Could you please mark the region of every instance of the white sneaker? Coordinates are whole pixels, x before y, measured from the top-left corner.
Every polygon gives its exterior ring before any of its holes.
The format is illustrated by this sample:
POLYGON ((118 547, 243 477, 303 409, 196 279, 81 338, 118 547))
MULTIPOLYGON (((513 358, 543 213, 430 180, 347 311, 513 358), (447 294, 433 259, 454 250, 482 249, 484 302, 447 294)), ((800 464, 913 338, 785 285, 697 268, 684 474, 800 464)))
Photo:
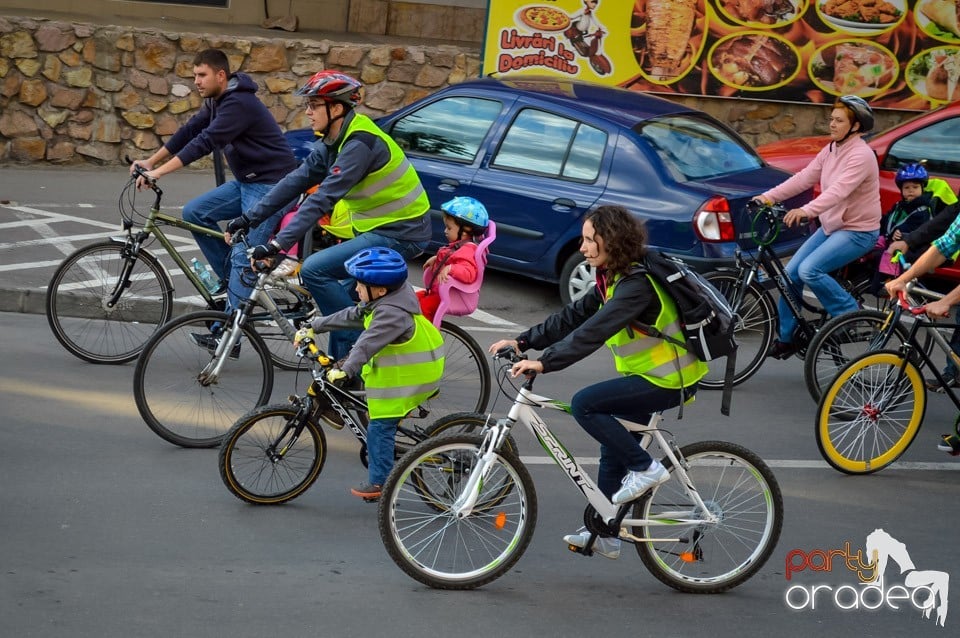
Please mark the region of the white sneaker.
POLYGON ((650 489, 669 480, 670 474, 663 465, 654 459, 648 469, 643 471, 629 471, 622 481, 622 488, 612 495, 612 503, 618 505, 635 500, 650 489))
MULTIPOLYGON (((593 545, 593 551, 609 559, 615 559, 619 558, 621 547, 621 543, 620 539, 616 538, 597 537, 593 545)), ((585 547, 591 533, 582 526, 576 533, 564 536, 563 539, 568 545, 572 545, 581 549, 585 547)))

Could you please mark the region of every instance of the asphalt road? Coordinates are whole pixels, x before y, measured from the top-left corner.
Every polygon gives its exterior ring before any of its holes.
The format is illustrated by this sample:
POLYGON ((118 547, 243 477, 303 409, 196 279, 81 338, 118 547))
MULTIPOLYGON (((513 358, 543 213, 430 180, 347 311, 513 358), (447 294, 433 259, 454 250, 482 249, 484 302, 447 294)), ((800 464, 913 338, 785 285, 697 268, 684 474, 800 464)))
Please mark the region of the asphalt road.
MULTIPOLYGON (((583 501, 556 469, 545 464, 541 448, 526 434, 518 433, 519 445, 537 486, 540 515, 532 545, 511 573, 475 592, 440 592, 423 587, 398 570, 383 550, 376 527, 376 508, 351 497, 347 488, 365 475, 357 457, 358 445, 347 432, 328 432, 329 458, 318 483, 292 504, 267 508, 247 506, 228 493, 218 476, 215 450, 182 450, 159 439, 139 419, 130 390, 131 366, 89 366, 63 351, 40 315, 0 312, 0 342, 5 362, 0 378, 0 634, 11 636, 257 636, 276 633, 294 636, 421 636, 426 633, 555 636, 635 633, 654 636, 928 636, 953 634, 956 610, 941 629, 897 595, 895 587, 930 570, 959 575, 955 488, 960 463, 935 450, 937 436, 951 425, 956 411, 946 398, 931 394, 924 428, 901 462, 875 476, 851 477, 832 471, 820 459, 813 436, 814 407, 804 388, 799 360, 768 362, 756 376, 734 392, 733 417, 719 416, 719 395, 703 391, 678 422, 671 412, 666 425, 682 444, 705 439, 731 440, 755 450, 773 466, 785 496, 785 526, 776 552, 756 577, 726 595, 680 595, 655 580, 629 550, 617 561, 569 554, 560 538, 580 525, 583 501), (864 549, 866 536, 880 527, 899 541, 914 563, 902 574, 892 562, 883 574, 888 600, 875 609, 875 598, 851 598, 864 589, 846 559, 864 549), (812 604, 804 598, 819 585, 812 604)), ((67 246, 81 246, 85 235, 110 231, 95 224, 115 223, 116 197, 121 180, 111 171, 32 170, 0 169, 0 262, 5 286, 42 292, 43 284, 67 246)), ((482 344, 515 332, 557 306, 553 286, 490 274, 478 317, 462 321, 482 344)), ((587 383, 612 374, 608 357, 601 352, 564 372, 541 377, 537 391, 562 400, 587 383)), ((569 418, 549 421, 572 453, 592 460, 597 447, 569 418)), ((185 175, 166 186, 171 202, 210 181, 206 175, 185 175)), ((305 380, 281 374, 274 398, 302 389, 305 380)), ((946 597, 958 609, 957 585, 946 597)))

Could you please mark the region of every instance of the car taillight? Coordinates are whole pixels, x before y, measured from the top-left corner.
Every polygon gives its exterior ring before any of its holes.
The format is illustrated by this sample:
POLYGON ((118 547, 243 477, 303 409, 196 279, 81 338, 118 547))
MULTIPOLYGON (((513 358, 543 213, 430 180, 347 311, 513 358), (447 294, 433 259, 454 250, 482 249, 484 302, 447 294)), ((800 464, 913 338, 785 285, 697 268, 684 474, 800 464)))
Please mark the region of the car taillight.
POLYGON ((707 201, 696 213, 693 220, 694 231, 700 240, 706 242, 727 242, 734 241, 736 236, 733 220, 730 210, 729 202, 724 197, 716 196, 707 201))

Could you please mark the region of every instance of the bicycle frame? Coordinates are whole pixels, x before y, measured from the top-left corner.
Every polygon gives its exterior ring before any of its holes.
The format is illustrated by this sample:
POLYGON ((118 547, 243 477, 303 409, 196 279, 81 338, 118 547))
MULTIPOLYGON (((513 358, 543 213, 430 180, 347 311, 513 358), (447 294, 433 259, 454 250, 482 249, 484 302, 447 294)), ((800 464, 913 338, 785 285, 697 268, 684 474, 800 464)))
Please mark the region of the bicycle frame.
MULTIPOLYGON (((656 411, 647 425, 628 422, 622 422, 629 430, 643 432, 641 445, 646 449, 652 440, 657 443, 673 465, 675 474, 698 509, 696 513, 688 509, 663 513, 652 519, 625 518, 631 504, 615 505, 600 492, 597 486, 574 457, 536 412, 535 407, 569 412, 569 405, 532 393, 534 374, 523 383, 506 418, 498 420, 485 428, 478 467, 470 476, 464 488, 452 508, 458 518, 470 516, 479 496, 481 487, 491 468, 500 446, 516 423, 521 423, 528 429, 606 523, 620 526, 697 525, 716 523, 718 519, 707 507, 685 471, 685 464, 679 454, 679 449, 672 440, 668 440, 658 428, 663 415, 656 411)), ((619 537, 636 542, 689 542, 684 538, 639 538, 622 529, 619 537)))

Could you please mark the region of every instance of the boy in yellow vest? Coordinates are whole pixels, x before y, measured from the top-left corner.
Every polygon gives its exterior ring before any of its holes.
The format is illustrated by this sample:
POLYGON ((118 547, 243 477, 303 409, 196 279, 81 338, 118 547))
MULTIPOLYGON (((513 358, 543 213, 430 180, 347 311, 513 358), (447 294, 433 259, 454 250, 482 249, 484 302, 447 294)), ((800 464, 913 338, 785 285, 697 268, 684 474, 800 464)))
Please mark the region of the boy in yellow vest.
MULTIPOLYGON (((407 266, 402 256, 390 248, 374 247, 359 251, 345 263, 346 270, 355 280, 360 303, 332 314, 314 319, 310 329, 323 332, 341 329, 364 330, 341 364, 327 373, 327 381, 341 384, 358 375, 364 380, 370 418, 367 433, 368 481, 351 489, 351 493, 366 500, 379 499, 382 487, 394 463, 394 442, 397 426, 402 418, 436 393, 443 370, 443 340, 438 330, 421 314, 419 302, 412 288, 406 284, 407 266)), ((309 334, 309 330, 302 328, 296 341, 309 334)))

